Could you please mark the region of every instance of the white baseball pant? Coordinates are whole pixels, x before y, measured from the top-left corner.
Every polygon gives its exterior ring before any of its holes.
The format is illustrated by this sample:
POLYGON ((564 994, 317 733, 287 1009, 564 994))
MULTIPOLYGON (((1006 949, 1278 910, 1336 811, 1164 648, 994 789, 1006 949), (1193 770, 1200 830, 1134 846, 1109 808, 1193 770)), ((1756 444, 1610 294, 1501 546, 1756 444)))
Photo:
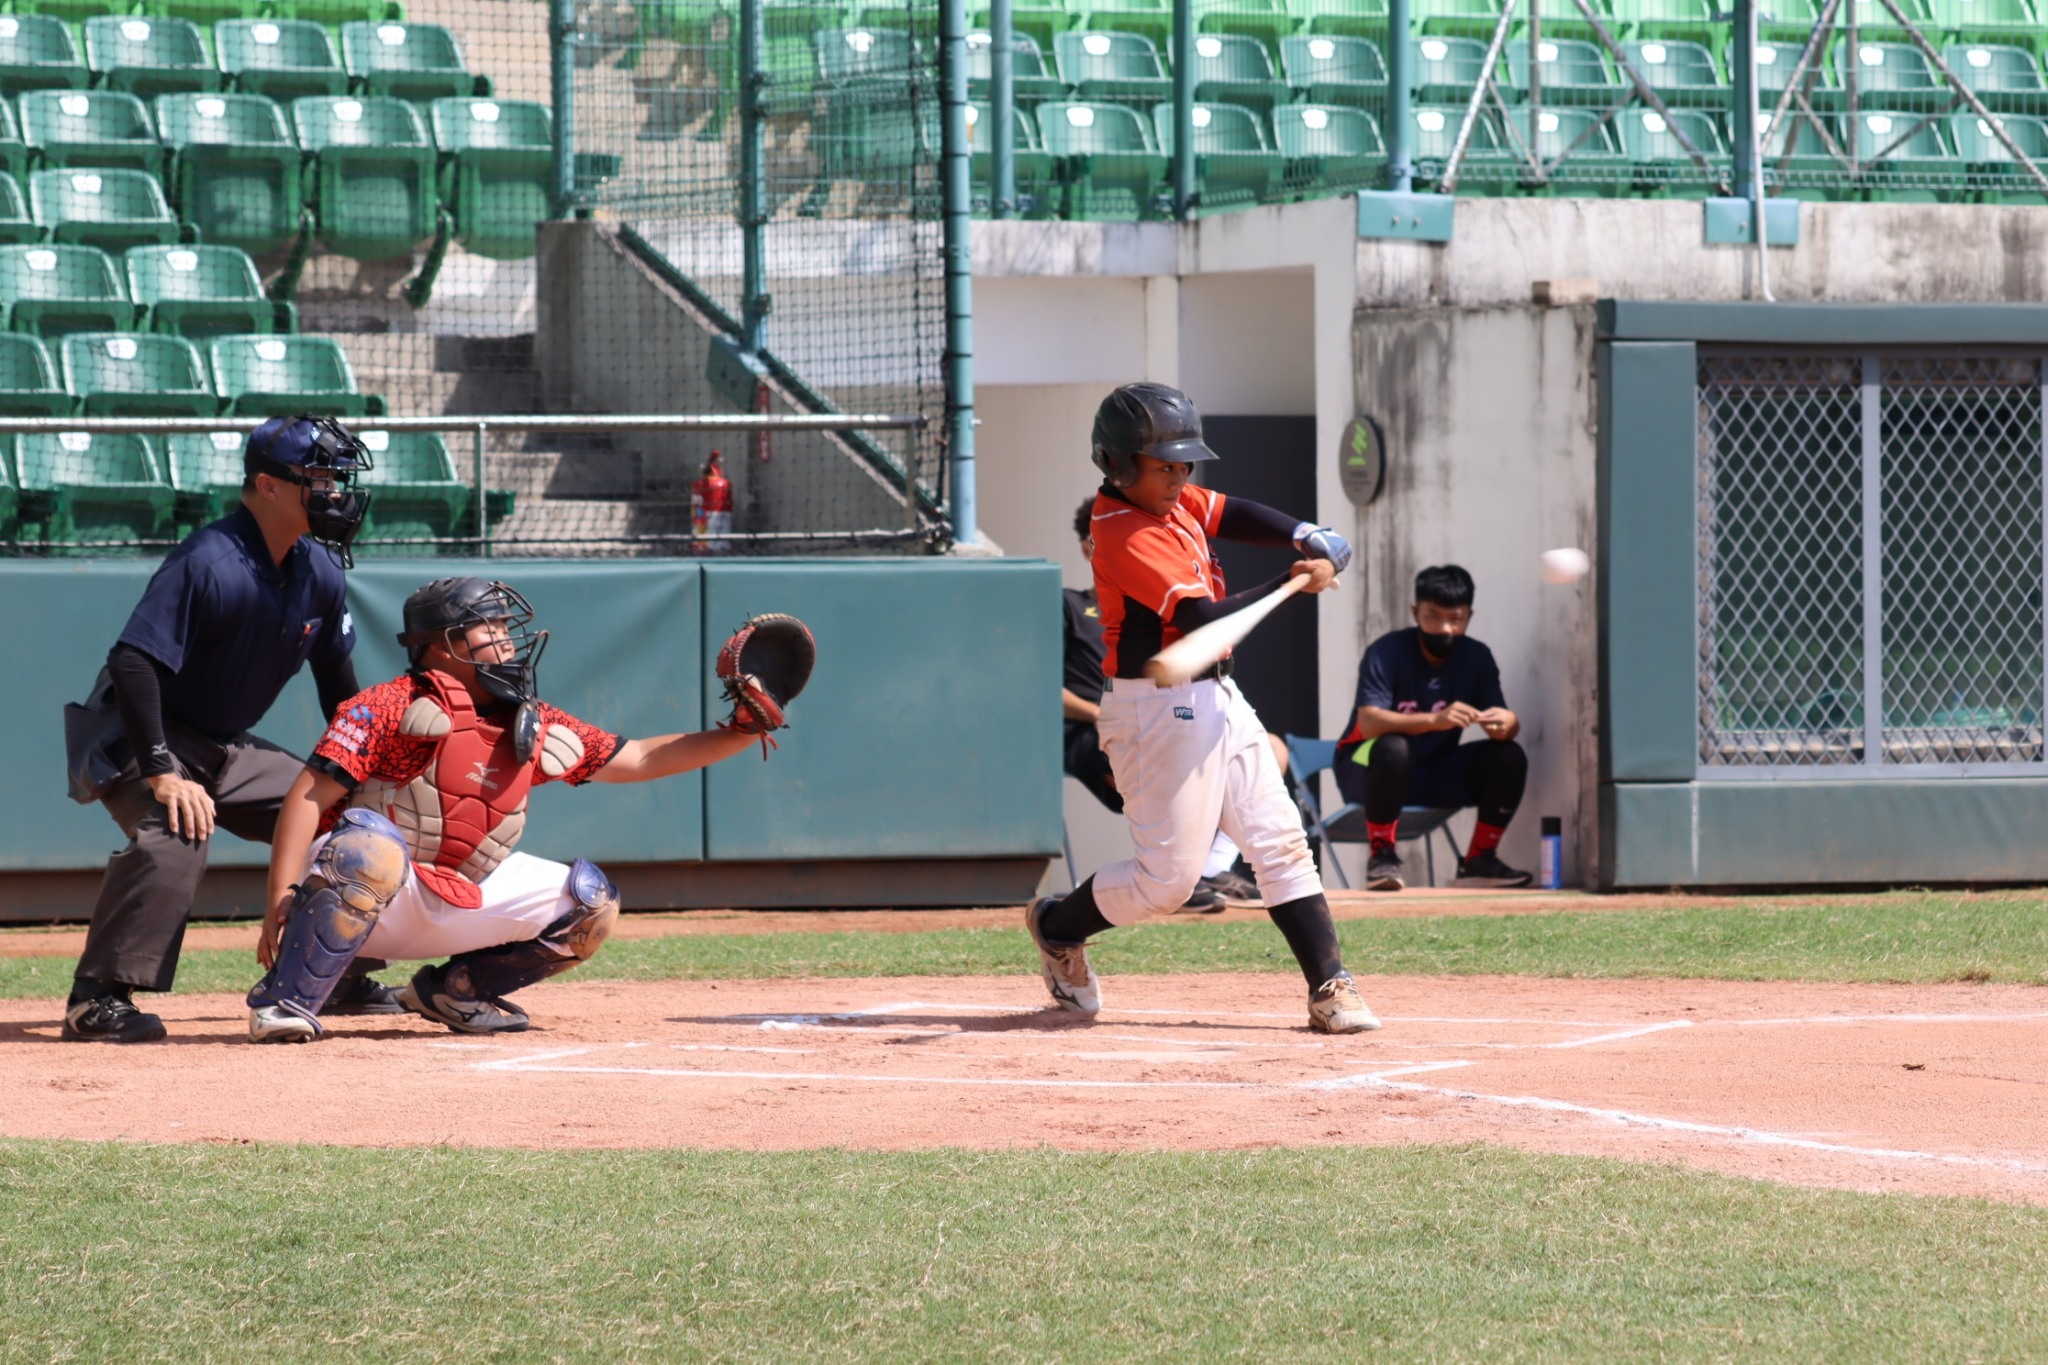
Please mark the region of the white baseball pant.
POLYGON ((1101 868, 1094 876, 1094 898, 1101 915, 1114 926, 1171 913, 1187 901, 1210 855, 1212 837, 1219 828, 1237 844, 1252 867, 1265 905, 1273 907, 1323 891, 1304 832, 1261 723, 1234 683, 1226 679, 1159 686, 1147 679, 1115 679, 1102 700, 1098 732, 1124 803, 1136 857, 1101 868))
MULTIPOLYGON (((484 904, 473 910, 452 905, 428 888, 408 864, 404 884, 381 913, 360 953, 364 956, 391 961, 438 959, 508 943, 533 939, 576 904, 568 887, 569 865, 514 851, 480 885, 484 904)), ((312 851, 316 856, 325 839, 315 841, 312 851)))

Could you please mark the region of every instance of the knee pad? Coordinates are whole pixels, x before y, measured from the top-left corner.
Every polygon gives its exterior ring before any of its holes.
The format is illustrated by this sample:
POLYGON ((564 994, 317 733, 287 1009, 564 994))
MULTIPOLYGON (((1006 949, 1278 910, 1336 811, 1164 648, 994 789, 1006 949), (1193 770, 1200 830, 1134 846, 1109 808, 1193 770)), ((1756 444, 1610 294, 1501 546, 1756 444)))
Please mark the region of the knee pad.
MULTIPOLYGON (((616 922, 620 907, 619 893, 616 887, 597 865, 579 858, 572 864, 568 881, 568 888, 575 902, 575 909, 581 911, 561 929, 563 943, 578 961, 588 961, 608 938, 616 922)), ((550 926, 549 936, 553 936, 556 926, 550 926)))
POLYGON ((462 970, 462 979, 477 994, 500 997, 568 970, 592 958, 610 934, 620 909, 617 888, 595 864, 579 859, 571 867, 566 887, 572 903, 568 909, 534 938, 462 954, 450 960, 449 971, 462 970))
POLYGON ((374 811, 352 808, 343 812, 315 861, 315 875, 338 893, 351 907, 375 915, 402 888, 408 865, 408 850, 402 834, 390 820, 374 811))

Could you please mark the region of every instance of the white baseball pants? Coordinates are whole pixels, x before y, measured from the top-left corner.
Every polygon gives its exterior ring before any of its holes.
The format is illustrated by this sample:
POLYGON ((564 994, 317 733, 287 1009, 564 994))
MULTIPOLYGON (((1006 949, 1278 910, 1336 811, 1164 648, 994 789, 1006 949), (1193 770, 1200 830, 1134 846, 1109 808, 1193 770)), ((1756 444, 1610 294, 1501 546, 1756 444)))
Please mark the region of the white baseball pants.
POLYGON ((1148 680, 1116 679, 1102 701, 1097 733, 1124 801, 1136 857, 1101 868, 1094 876, 1094 897, 1100 913, 1115 926, 1173 912, 1188 899, 1209 858, 1213 834, 1219 829, 1241 848, 1269 908, 1323 891, 1301 824, 1260 721, 1233 682, 1208 680, 1161 688, 1148 680))
MULTIPOLYGON (((453 906, 429 889, 408 865, 405 880, 392 902, 383 909, 360 954, 390 961, 436 959, 533 938, 572 909, 574 899, 568 888, 569 865, 514 851, 480 885, 484 903, 474 910, 453 906)), ((311 851, 316 855, 325 840, 316 840, 311 851)))

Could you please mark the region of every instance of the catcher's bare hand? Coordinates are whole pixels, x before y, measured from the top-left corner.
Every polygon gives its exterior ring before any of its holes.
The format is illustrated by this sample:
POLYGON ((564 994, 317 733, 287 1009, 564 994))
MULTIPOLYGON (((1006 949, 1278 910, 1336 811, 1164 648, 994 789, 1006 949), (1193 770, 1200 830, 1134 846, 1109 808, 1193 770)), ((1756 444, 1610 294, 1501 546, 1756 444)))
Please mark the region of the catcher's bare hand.
POLYGON ((283 929, 295 896, 295 888, 285 892, 266 912, 262 925, 256 952, 258 963, 267 971, 275 966, 283 929))
POLYGON ((202 785, 173 773, 153 775, 146 780, 154 796, 166 808, 168 829, 172 834, 198 842, 207 841, 215 827, 215 807, 212 797, 202 785))

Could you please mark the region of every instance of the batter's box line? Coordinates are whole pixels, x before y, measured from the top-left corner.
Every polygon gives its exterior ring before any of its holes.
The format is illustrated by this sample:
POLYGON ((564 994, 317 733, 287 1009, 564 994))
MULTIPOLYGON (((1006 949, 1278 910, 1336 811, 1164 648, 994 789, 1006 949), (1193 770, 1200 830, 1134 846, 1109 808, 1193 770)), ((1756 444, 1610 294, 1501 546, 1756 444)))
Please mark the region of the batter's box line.
POLYGON ((1536 1096, 1501 1095, 1407 1081, 1398 1077, 1473 1065, 1465 1061, 1439 1061, 1375 1073, 1297 1083, 1298 1088, 1328 1090, 1378 1088, 1600 1119, 1620 1125, 1730 1140, 1741 1143, 1790 1148, 1880 1160, 1938 1164, 2007 1171, 2032 1176, 2048 1176, 2048 1165, 2015 1159, 1838 1144, 1766 1130, 1647 1115, 1536 1096))
POLYGON ((587 1055, 594 1049, 576 1048, 473 1064, 476 1070, 522 1074, 602 1074, 703 1079, 796 1082, 980 1086, 993 1087, 1116 1089, 1181 1088, 1207 1090, 1251 1090, 1288 1088, 1271 1083, 1208 1081, 1131 1081, 1068 1079, 928 1076, 862 1073, 765 1072, 686 1068, 579 1065, 551 1065, 568 1058, 587 1055))

